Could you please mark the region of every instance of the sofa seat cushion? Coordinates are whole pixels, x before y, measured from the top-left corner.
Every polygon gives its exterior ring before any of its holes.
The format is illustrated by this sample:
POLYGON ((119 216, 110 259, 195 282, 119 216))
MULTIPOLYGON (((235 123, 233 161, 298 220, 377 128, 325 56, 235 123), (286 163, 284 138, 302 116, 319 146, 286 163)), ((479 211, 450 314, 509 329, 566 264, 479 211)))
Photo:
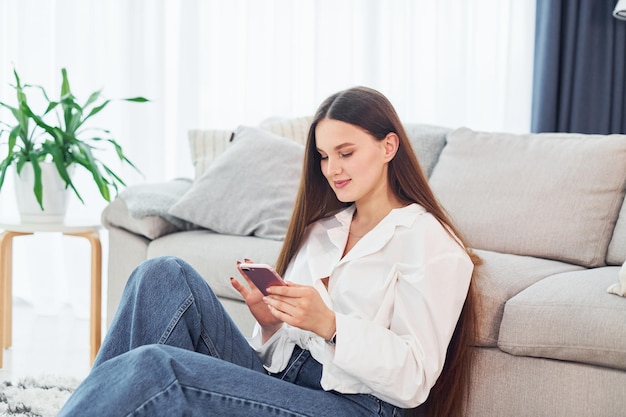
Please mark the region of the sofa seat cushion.
POLYGON ((236 261, 248 258, 256 262, 274 265, 283 242, 281 242, 249 236, 222 235, 206 230, 196 230, 187 232, 173 233, 151 242, 148 248, 147 259, 154 258, 160 256, 175 256, 185 260, 197 270, 218 296, 234 299, 241 300, 240 294, 231 287, 230 277, 243 280, 236 268, 236 261))
POLYGON ((478 274, 474 283, 479 301, 479 307, 477 328, 478 338, 477 342, 478 346, 495 347, 497 343, 500 326, 505 304, 510 299, 526 288, 550 275, 567 271, 582 270, 582 267, 555 261, 525 256, 514 255, 488 251, 476 250, 476 254, 482 258, 483 264, 478 267, 478 274))
POLYGON ((603 366, 626 370, 626 299, 606 292, 607 287, 616 281, 619 267, 604 267, 594 269, 562 273, 545 278, 521 292, 506 303, 502 320, 498 345, 501 350, 516 355, 549 358, 603 366))
POLYGON ((605 265, 607 250, 624 196, 624 186, 626 179, 626 135, 594 135, 545 133, 521 135, 498 133, 476 132, 462 127, 448 134, 447 141, 430 178, 430 183, 435 193, 472 246, 481 249, 553 259, 589 267, 605 265))

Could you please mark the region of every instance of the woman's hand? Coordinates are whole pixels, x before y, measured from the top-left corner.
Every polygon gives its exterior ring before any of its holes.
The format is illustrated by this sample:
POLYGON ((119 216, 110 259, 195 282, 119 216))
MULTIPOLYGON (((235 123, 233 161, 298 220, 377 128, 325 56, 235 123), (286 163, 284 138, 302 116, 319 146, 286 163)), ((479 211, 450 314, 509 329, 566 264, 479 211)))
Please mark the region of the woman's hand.
POLYGON ((288 281, 286 286, 273 286, 268 288, 269 295, 263 298, 273 316, 281 321, 298 328, 305 330, 311 331, 327 340, 331 339, 336 330, 335 313, 327 307, 320 295, 314 287, 296 284, 288 281))
MULTIPOLYGON (((249 288, 231 276, 231 285, 241 294, 249 309, 261 327, 262 331, 262 341, 264 342, 268 339, 281 327, 283 322, 272 314, 265 301, 262 293, 246 275, 240 268, 240 262, 237 262, 237 268, 240 273, 249 286, 249 288)), ((252 262, 246 259, 247 264, 252 262)))

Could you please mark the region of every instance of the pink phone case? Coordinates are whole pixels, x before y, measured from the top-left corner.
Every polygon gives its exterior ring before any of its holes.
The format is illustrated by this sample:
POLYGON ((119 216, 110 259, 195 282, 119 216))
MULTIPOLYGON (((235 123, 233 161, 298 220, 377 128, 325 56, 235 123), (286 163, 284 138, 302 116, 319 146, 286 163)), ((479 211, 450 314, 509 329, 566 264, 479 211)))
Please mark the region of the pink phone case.
POLYGON ((241 270, 247 275, 264 295, 268 295, 266 289, 271 286, 280 285, 285 285, 285 282, 271 266, 266 264, 241 263, 240 266, 241 270))

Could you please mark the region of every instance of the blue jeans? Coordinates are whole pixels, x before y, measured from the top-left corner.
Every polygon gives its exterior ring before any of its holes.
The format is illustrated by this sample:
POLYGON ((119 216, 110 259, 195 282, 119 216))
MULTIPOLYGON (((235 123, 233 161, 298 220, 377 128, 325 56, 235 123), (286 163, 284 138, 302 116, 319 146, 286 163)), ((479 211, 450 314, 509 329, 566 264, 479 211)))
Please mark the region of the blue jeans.
POLYGON ((369 394, 345 394, 323 390, 320 385, 322 366, 305 350, 296 348, 286 369, 278 374, 268 374, 254 351, 232 321, 207 284, 191 266, 178 258, 164 257, 144 262, 132 273, 111 326, 95 361, 92 371, 65 404, 58 416, 102 417, 107 416, 321 416, 401 416, 401 410, 369 394))

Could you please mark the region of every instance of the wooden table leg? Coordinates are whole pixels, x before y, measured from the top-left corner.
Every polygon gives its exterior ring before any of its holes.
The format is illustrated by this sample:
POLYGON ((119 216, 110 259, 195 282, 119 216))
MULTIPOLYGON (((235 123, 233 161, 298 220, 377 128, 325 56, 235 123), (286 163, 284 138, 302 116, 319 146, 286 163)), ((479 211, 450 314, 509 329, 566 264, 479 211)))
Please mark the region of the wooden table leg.
POLYGON ((95 231, 80 233, 66 233, 66 235, 81 237, 88 239, 91 245, 91 296, 90 319, 90 360, 92 365, 99 349, 101 342, 101 338, 102 314, 101 310, 102 298, 101 292, 102 270, 102 254, 101 243, 99 237, 99 233, 95 231))
POLYGON ((0 236, 0 314, 2 314, 0 321, 0 367, 2 367, 3 354, 3 350, 12 345, 12 241, 15 236, 28 235, 32 233, 4 231, 0 236))

